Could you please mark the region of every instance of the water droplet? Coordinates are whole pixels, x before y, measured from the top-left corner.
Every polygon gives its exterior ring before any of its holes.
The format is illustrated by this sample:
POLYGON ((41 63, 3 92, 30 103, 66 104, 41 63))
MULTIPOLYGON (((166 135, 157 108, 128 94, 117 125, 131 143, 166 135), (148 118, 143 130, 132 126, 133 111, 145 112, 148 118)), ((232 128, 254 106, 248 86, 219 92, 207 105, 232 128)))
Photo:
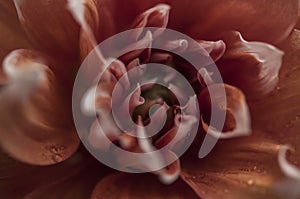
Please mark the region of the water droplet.
POLYGON ((52 160, 57 163, 61 162, 63 159, 61 155, 57 154, 56 154, 52 156, 52 160))
POLYGON ((60 146, 59 149, 60 150, 62 151, 66 149, 66 147, 64 146, 60 146))
POLYGON ((281 88, 282 87, 278 86, 277 85, 276 90, 280 90, 281 88))
POLYGON ((227 193, 229 192, 228 189, 224 189, 224 192, 227 193))
POLYGON ((254 172, 257 168, 257 166, 254 166, 253 168, 254 172))
POLYGON ((253 179, 249 179, 247 182, 248 185, 253 185, 254 184, 254 180, 253 179))
POLYGON ((54 153, 58 153, 58 148, 54 146, 51 146, 50 149, 51 152, 54 153))

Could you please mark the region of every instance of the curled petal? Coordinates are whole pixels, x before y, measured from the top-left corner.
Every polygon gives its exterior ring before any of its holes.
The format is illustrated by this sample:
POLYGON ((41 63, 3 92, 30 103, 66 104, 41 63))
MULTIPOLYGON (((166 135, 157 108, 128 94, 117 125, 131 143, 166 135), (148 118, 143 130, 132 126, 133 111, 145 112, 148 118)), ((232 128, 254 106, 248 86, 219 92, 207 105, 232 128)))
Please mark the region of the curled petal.
POLYGON ((94 55, 92 56, 93 60, 91 60, 91 55, 88 60, 94 63, 90 64, 92 68, 87 68, 85 72, 87 77, 94 76, 90 74, 93 74, 103 72, 103 76, 106 78, 110 78, 110 74, 105 70, 107 65, 109 64, 98 47, 97 35, 99 19, 99 15, 96 8, 97 2, 90 0, 68 0, 68 4, 67 6, 70 12, 76 21, 80 26, 80 50, 81 60, 83 61, 92 50, 94 55), (98 71, 93 71, 95 70, 92 66, 97 63, 98 71))
POLYGON ((188 47, 189 45, 188 41, 184 39, 177 39, 179 40, 168 41, 163 45, 163 49, 167 51, 171 51, 174 52, 174 51, 178 53, 184 52, 188 47))
POLYGON ((190 199, 194 199, 198 198, 188 186, 181 180, 176 181, 173 185, 164 185, 162 184, 150 175, 146 174, 130 174, 118 173, 107 177, 100 181, 95 188, 91 196, 91 199, 98 198, 128 198, 161 199, 184 199, 188 198, 190 199), (139 183, 141 179, 143 179, 143 183, 139 183))
POLYGON ((215 83, 213 79, 212 80, 212 76, 213 74, 208 72, 206 68, 201 68, 198 70, 197 77, 197 78, 200 84, 204 87, 211 85, 215 83))
POLYGON ((153 63, 158 63, 167 64, 171 62, 173 58, 171 54, 165 53, 159 53, 153 52, 151 55, 150 62, 153 63))
POLYGON ((83 97, 81 105, 81 109, 84 114, 89 115, 95 115, 97 113, 106 113, 111 111, 111 96, 113 89, 114 85, 110 84, 103 83, 103 84, 100 83, 101 86, 95 86, 91 88, 87 91, 83 97))
MULTIPOLYGON (((133 28, 153 27, 164 28, 166 28, 169 20, 169 16, 170 6, 166 4, 159 4, 154 7, 149 9, 136 18, 135 22, 133 24, 133 28)), ((155 31, 153 34, 154 37, 157 37, 160 33, 161 35, 161 31, 155 31)), ((139 33, 135 35, 135 39, 137 40, 142 32, 136 32, 139 33)))
POLYGON ((292 148, 288 146, 283 146, 281 147, 280 148, 278 158, 279 165, 282 170, 286 176, 293 179, 297 179, 300 180, 300 172, 299 168, 298 168, 287 161, 286 156, 287 152, 292 148))
POLYGON ((64 55, 77 55, 79 32, 79 28, 78 26, 66 8, 67 4, 67 0, 56 0, 44 2, 44 1, 18 0, 14 0, 15 5, 17 10, 20 21, 24 28, 27 34, 30 39, 38 48, 59 56, 64 55))
POLYGON ((285 175, 285 179, 278 183, 274 186, 274 191, 281 196, 285 198, 294 199, 299 198, 300 194, 299 188, 300 186, 300 169, 288 161, 286 155, 289 150, 291 150, 291 147, 287 146, 281 146, 279 150, 278 160, 280 168, 285 175))
POLYGON ((218 60, 224 55, 226 47, 225 43, 221 40, 217 41, 211 41, 199 40, 198 42, 197 40, 197 45, 193 46, 195 45, 190 46, 188 50, 191 52, 198 53, 201 55, 205 55, 208 56, 208 55, 213 59, 211 60, 216 61, 218 60))
POLYGON ((253 98, 257 98, 267 94, 274 90, 277 84, 278 80, 278 74, 281 67, 282 63, 283 52, 271 45, 265 43, 257 42, 248 42, 244 40, 239 32, 228 32, 222 37, 227 47, 225 54, 217 65, 218 65, 223 78, 226 83, 233 85, 242 89, 248 97, 253 98))
POLYGON ((69 9, 73 16, 80 25, 81 26, 80 37, 80 51, 81 59, 84 60, 89 53, 98 45, 98 41, 102 41, 113 34, 115 30, 114 23, 111 18, 111 14, 107 7, 108 6, 103 5, 100 1, 88 0, 81 0, 79 1, 69 0, 69 9))
POLYGON ((176 114, 174 120, 175 125, 167 132, 155 142, 155 146, 158 148, 161 148, 167 145, 169 146, 167 147, 171 149, 170 150, 187 137, 190 132, 193 127, 194 129, 194 125, 197 121, 197 120, 194 116, 188 115, 181 116, 180 114, 176 114), (172 141, 172 145, 168 145, 171 141, 172 141))
MULTIPOLYGON (((147 31, 144 37, 131 44, 128 45, 123 51, 128 53, 122 55, 119 59, 125 63, 129 63, 133 60, 137 58, 142 55, 144 51, 150 50, 151 53, 151 48, 153 40, 153 36, 151 32, 149 31, 147 31)), ((148 56, 150 56, 148 51, 148 56)))
POLYGON ((235 87, 230 86, 225 84, 214 84, 202 91, 198 98, 199 102, 200 109, 202 113, 202 117, 201 118, 203 127, 206 132, 216 137, 225 138, 229 138, 249 135, 251 131, 250 116, 248 108, 243 94, 240 90, 235 87), (222 130, 214 128, 213 126, 209 126, 208 122, 211 115, 211 102, 218 104, 218 108, 220 112, 225 112, 226 116, 225 117, 224 126, 222 130), (222 101, 219 95, 221 89, 225 89, 226 95, 226 102, 222 101))
POLYGON ((92 125, 88 136, 88 140, 92 147, 96 149, 100 149, 105 151, 108 150, 110 145, 112 141, 114 141, 118 140, 118 139, 121 134, 120 130, 118 129, 113 120, 112 116, 108 115, 103 115, 103 116, 96 120, 92 125), (109 142, 104 139, 109 139, 110 141, 109 142))
POLYGON ((1 127, 0 134, 1 146, 12 156, 21 161, 32 164, 43 165, 55 164, 64 160, 74 153, 79 144, 79 139, 73 126, 71 114, 71 107, 68 107, 67 101, 68 97, 63 94, 63 91, 51 70, 45 65, 43 60, 39 57, 35 51, 21 50, 16 50, 9 54, 4 61, 4 71, 8 77, 7 83, 2 88, 0 94, 0 119, 1 127))

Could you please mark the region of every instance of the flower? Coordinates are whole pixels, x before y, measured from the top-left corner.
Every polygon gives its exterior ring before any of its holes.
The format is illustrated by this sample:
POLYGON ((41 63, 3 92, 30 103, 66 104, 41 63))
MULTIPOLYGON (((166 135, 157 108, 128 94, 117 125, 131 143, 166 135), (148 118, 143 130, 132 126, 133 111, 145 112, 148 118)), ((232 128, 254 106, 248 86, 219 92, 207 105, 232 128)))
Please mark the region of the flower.
MULTIPOLYGON (((283 4, 280 0, 266 1, 200 1, 196 3, 191 1, 152 1, 140 3, 140 1, 56 0, 47 1, 15 0, 0 3, 1 15, 1 55, 4 59, 0 72, 1 85, 0 96, 0 144, 3 149, 12 159, 3 153, 0 174, 3 179, 0 195, 9 198, 25 196, 29 198, 73 197, 110 198, 139 198, 143 197, 156 198, 254 198, 278 197, 290 187, 291 199, 299 194, 296 189, 299 184, 299 172, 293 163, 297 164, 299 115, 297 86, 299 39, 299 31, 294 29, 297 22, 298 1, 289 0, 283 4), (137 174, 115 173, 94 160, 80 145, 80 141, 72 120, 71 103, 71 95, 74 77, 79 65, 95 47, 98 43, 119 32, 132 28, 143 28, 149 26, 175 29, 193 37, 216 63, 226 84, 215 83, 209 72, 209 68, 194 72, 190 66, 174 55, 164 52, 158 52, 150 48, 152 41, 160 36, 161 32, 149 32, 141 37, 135 34, 129 44, 137 45, 141 43, 147 46, 145 49, 128 53, 109 64, 108 79, 99 82, 105 85, 106 90, 97 90, 99 98, 86 107, 96 105, 101 126, 105 130, 113 130, 111 141, 119 142, 120 147, 137 152, 144 152, 154 147, 162 147, 172 139, 179 123, 188 122, 184 126, 188 131, 195 118, 183 118, 177 110, 177 104, 170 93, 160 95, 157 99, 146 98, 157 92, 166 92, 161 88, 150 90, 138 86, 130 103, 133 116, 135 108, 138 115, 144 116, 152 104, 161 104, 170 111, 168 130, 164 129, 155 142, 137 139, 120 132, 109 119, 109 116, 101 117, 102 109, 111 110, 107 104, 111 99, 111 93, 116 80, 127 74, 127 70, 149 61, 166 63, 174 66, 189 79, 197 93, 199 104, 203 111, 200 118, 201 126, 195 143, 199 145, 206 133, 213 135, 221 132, 221 140, 206 158, 198 159, 193 146, 183 157, 160 171, 153 172, 165 182, 174 182, 170 185, 164 185, 150 174, 137 174), (225 125, 223 129, 209 129, 210 104, 218 100, 218 96, 209 96, 208 88, 217 90, 224 86, 228 102, 225 106, 220 106, 220 111, 226 113, 225 125), (286 157, 288 150, 286 144, 289 144, 296 149, 287 162, 286 157), (279 48, 286 52, 277 88, 278 74, 282 64, 283 53, 279 48), (164 103, 160 100, 170 99, 172 103, 164 103)), ((184 52, 197 51, 181 40, 170 40, 164 46, 184 52)), ((101 141, 93 143, 95 137, 99 136, 99 130, 92 127, 89 136, 89 140, 94 147, 103 148, 101 141)), ((145 134, 143 117, 135 116, 139 126, 138 133, 145 134)), ((105 63, 109 61, 99 52, 99 62, 105 63)), ((87 71, 87 77, 96 71, 87 71)), ((159 122, 161 114, 156 114, 159 122)))

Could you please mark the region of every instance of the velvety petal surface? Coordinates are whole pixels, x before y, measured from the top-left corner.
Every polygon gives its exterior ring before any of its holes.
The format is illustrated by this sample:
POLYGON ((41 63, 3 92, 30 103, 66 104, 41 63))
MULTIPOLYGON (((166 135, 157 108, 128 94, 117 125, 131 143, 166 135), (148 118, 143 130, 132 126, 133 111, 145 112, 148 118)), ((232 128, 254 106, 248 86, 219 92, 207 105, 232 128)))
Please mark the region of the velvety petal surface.
POLYGON ((181 180, 176 181, 173 185, 164 185, 154 177, 149 174, 130 174, 118 173, 109 176, 100 181, 95 188, 91 197, 91 199, 99 198, 105 198, 124 199, 128 198, 133 199, 138 199, 142 198, 147 199, 184 199, 188 198, 190 199, 194 199, 198 198, 188 186, 181 180))
POLYGON ((77 168, 76 172, 73 172, 72 175, 62 175, 58 177, 55 181, 49 181, 39 186, 26 194, 24 198, 27 199, 38 199, 42 198, 49 199, 58 199, 56 198, 65 199, 86 199, 90 197, 94 188, 100 179, 112 172, 110 169, 101 164, 95 159, 82 147, 70 159, 64 162, 61 166, 62 168, 60 172, 64 171, 66 167, 66 162, 70 162, 73 158, 74 163, 74 159, 78 160, 77 168))
POLYGON ((300 82, 299 78, 300 72, 300 62, 299 58, 300 48, 300 30, 295 30, 287 45, 285 50, 286 54, 284 58, 284 62, 279 77, 279 83, 276 90, 268 96, 263 99, 256 102, 252 102, 250 105, 250 109, 252 113, 253 128, 264 130, 267 134, 265 135, 269 138, 277 140, 285 144, 289 144, 296 149, 295 153, 291 153, 288 158, 294 163, 299 165, 300 161, 300 144, 299 146, 300 136, 299 130, 300 128, 300 108, 299 104, 300 98, 300 82))
POLYGON ((170 27, 188 34, 195 38, 210 40, 222 32, 229 30, 236 30, 242 32, 246 39, 251 40, 256 40, 268 42, 275 44, 280 42, 290 34, 297 21, 298 4, 298 0, 286 0, 288 1, 274 0, 254 1, 248 0, 244 1, 236 0, 226 0, 198 1, 190 0, 186 1, 176 0, 159 0, 146 2, 142 3, 136 0, 125 0, 121 2, 116 0, 114 1, 108 1, 111 6, 114 13, 114 19, 118 19, 118 26, 121 30, 128 27, 128 25, 137 15, 158 3, 166 3, 171 6, 170 27))
MULTIPOLYGON (((0 27, 1 31, 0 38, 0 59, 1 65, 3 60, 3 59, 9 52, 10 51, 17 48, 28 47, 29 45, 24 33, 19 23, 16 11, 14 6, 13 1, 9 0, 10 1, 1 1, 0 4, 0 27)), ((6 81, 5 80, 5 76, 2 69, 0 69, 0 82, 6 81)))
POLYGON ((229 84, 237 87, 243 90, 248 99, 258 99, 273 91, 277 85, 279 71, 282 65, 282 61, 284 52, 269 44, 262 42, 249 42, 243 39, 242 35, 236 31, 231 31, 222 34, 220 38, 226 43, 226 50, 224 55, 217 64, 218 67, 224 81, 229 84))
POLYGON ((68 99, 70 99, 66 93, 63 87, 56 78, 54 74, 47 65, 47 60, 43 60, 40 54, 35 51, 27 50, 15 50, 6 57, 3 64, 3 69, 7 77, 7 81, 1 85, 0 96, 0 144, 2 148, 12 156, 18 160, 32 164, 43 165, 55 164, 64 160, 71 156, 76 150, 80 141, 74 128, 71 113, 71 108, 68 99))
POLYGON ((99 44, 97 43, 102 41, 110 36, 112 36, 115 31, 115 21, 112 20, 111 12, 106 5, 103 0, 85 0, 81 1, 67 0, 68 4, 68 11, 72 14, 74 18, 80 26, 79 44, 81 60, 84 60, 89 53, 99 44))
POLYGON ((253 135, 248 137, 225 140, 220 141, 209 155, 203 159, 198 159, 196 154, 192 156, 187 156, 183 158, 182 165, 182 179, 187 182, 200 197, 205 199, 224 198, 228 198, 232 199, 239 198, 276 198, 272 189, 272 185, 283 177, 283 173, 281 171, 277 162, 278 153, 280 145, 255 135, 260 133, 258 132, 253 135))
POLYGON ((79 199, 84 199, 89 197, 93 188, 102 175, 107 174, 107 169, 104 169, 103 166, 99 166, 98 162, 90 156, 82 146, 79 151, 75 153, 72 157, 62 163, 50 166, 34 166, 23 164, 11 158, 1 151, 0 156, 0 161, 1 165, 0 170, 0 176, 1 180, 0 185, 0 193, 2 198, 16 199, 23 198, 26 194, 26 198, 52 198, 62 198, 66 196, 65 198, 71 198, 69 194, 72 193, 72 197, 76 196, 79 199))
POLYGON ((71 15, 67 9, 67 0, 34 1, 30 0, 14 0, 15 5, 18 13, 19 19, 23 27, 27 34, 30 39, 38 49, 48 52, 52 54, 56 54, 62 56, 76 56, 78 52, 79 26, 75 22, 71 15))

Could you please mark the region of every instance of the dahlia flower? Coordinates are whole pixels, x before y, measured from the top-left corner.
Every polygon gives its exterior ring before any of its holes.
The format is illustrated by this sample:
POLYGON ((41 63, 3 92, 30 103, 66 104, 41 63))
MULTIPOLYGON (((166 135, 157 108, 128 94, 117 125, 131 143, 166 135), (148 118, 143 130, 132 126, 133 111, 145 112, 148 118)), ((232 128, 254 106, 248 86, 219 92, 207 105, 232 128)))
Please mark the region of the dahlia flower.
POLYGON ((156 0, 148 1, 126 0, 9 0, 0 3, 0 46, 1 69, 0 74, 0 162, 0 197, 5 198, 203 198, 288 198, 295 199, 300 197, 299 140, 300 119, 299 90, 300 83, 297 77, 299 73, 300 33, 298 19, 299 2, 295 0, 274 0, 256 1, 218 0, 204 1, 156 0), (111 47, 126 53, 112 59, 114 55, 103 52, 97 45, 118 34, 133 29, 137 30, 121 44, 112 43, 111 47), (89 153, 91 148, 100 154, 109 153, 120 166, 138 170, 140 174, 118 171, 100 162, 89 153), (88 89, 82 91, 76 87, 81 66, 88 62, 91 55, 95 55, 94 61, 102 73, 102 78, 95 80, 99 73, 94 67, 85 68, 82 75, 89 82, 88 89), (162 64, 167 68, 165 73, 149 75, 151 80, 143 85, 133 83, 147 76, 140 66, 151 63, 162 64), (74 108, 88 117, 95 115, 83 138, 74 118, 74 108), (123 156, 114 151, 114 147, 136 154, 150 154, 169 145, 169 152, 158 155, 149 155, 145 161, 136 162, 133 156, 123 156), (210 153, 200 158, 198 153, 201 145, 212 138, 219 139, 210 153), (188 140, 194 129, 196 133, 193 142, 181 157, 174 151, 188 140), (195 68, 182 57, 191 54, 204 60, 199 68, 195 68), (212 125, 214 103, 217 113, 225 117, 221 128, 212 125), (168 30, 177 31, 193 39, 194 43, 188 39, 168 37, 168 30), (180 84, 186 81, 195 94, 187 95, 187 90, 180 84), (117 112, 120 121, 114 121, 114 99, 117 99, 117 112), (80 107, 73 101, 77 92, 81 92, 80 107), (118 123, 129 119, 133 121, 123 129, 118 123), (161 86, 157 76, 162 76, 168 87, 161 86), (214 65, 222 77, 222 81, 218 81, 214 65), (158 42, 165 50, 153 48, 158 42), (195 114, 196 104, 200 107, 199 115, 195 114), (150 130, 158 130, 158 134, 150 135, 150 130), (175 70, 186 79, 181 81, 175 70), (227 101, 222 101, 222 89, 227 101), (170 159, 169 165, 160 166, 170 159), (129 75, 136 69, 136 73, 129 75))

